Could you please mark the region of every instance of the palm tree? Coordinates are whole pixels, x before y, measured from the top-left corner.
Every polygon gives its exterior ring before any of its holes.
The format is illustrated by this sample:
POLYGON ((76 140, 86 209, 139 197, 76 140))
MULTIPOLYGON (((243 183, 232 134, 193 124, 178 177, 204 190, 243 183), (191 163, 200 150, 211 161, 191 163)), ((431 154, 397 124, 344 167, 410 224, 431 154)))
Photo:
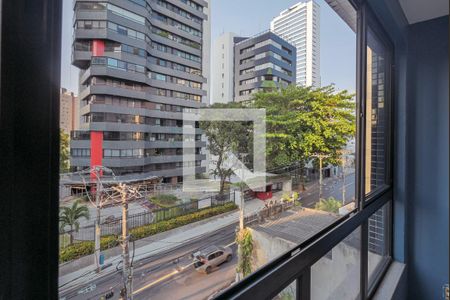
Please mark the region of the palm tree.
POLYGON ((90 217, 88 208, 84 205, 79 206, 80 201, 78 200, 73 203, 71 207, 62 207, 60 211, 59 222, 60 220, 60 230, 63 231, 66 226, 70 226, 70 246, 73 242, 73 231, 78 232, 80 226, 79 219, 83 217, 89 219, 90 217))
POLYGON ((339 208, 342 206, 341 202, 332 197, 327 198, 329 199, 320 199, 320 201, 315 205, 315 209, 325 211, 334 213, 338 213, 339 212, 339 208))

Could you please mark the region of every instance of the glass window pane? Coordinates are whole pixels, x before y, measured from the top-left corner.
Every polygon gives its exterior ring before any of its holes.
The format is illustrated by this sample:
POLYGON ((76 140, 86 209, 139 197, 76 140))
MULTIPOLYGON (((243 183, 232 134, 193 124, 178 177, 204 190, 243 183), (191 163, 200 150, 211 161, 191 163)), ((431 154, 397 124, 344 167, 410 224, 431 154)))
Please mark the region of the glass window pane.
POLYGON ((387 130, 387 113, 385 104, 387 92, 386 88, 384 84, 387 70, 387 59, 386 61, 387 50, 383 43, 380 41, 373 31, 369 28, 367 34, 367 75, 366 98, 366 127, 365 164, 366 168, 365 173, 365 189, 366 195, 386 183, 386 144, 388 135, 387 130))
POLYGON ((278 295, 273 298, 273 300, 295 300, 297 299, 296 295, 297 289, 297 281, 295 280, 284 289, 278 295))
POLYGON ((384 264, 389 256, 389 207, 390 203, 387 203, 369 218, 368 227, 368 271, 369 287, 374 284, 378 274, 383 271, 384 264))
POLYGON ((357 299, 360 291, 360 258, 361 232, 359 227, 311 267, 311 300, 337 299, 342 300, 352 300, 357 299))

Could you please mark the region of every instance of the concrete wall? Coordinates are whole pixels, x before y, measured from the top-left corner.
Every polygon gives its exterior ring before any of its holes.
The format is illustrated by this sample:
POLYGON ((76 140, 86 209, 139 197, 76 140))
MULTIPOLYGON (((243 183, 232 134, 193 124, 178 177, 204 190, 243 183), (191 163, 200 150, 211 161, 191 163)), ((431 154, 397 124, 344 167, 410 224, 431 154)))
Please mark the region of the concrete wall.
POLYGON ((408 37, 409 48, 408 59, 408 97, 412 110, 410 139, 407 145, 414 163, 411 174, 412 178, 410 188, 412 193, 408 207, 408 241, 407 246, 409 253, 407 263, 409 267, 409 289, 416 297, 425 299, 439 299, 442 294, 442 286, 449 281, 448 267, 449 263, 449 154, 449 119, 448 36, 448 16, 441 18, 411 25, 408 37))
POLYGON ((223 34, 217 38, 214 42, 212 53, 212 95, 211 104, 216 103, 227 103, 233 101, 234 85, 233 73, 234 71, 234 42, 233 40, 236 35, 233 33, 229 32, 223 34))
POLYGON ((370 4, 394 44, 395 50, 395 110, 394 119, 395 123, 394 168, 394 258, 407 264, 407 275, 406 286, 398 287, 406 290, 408 299, 442 299, 442 285, 449 281, 448 266, 449 262, 448 199, 448 101, 448 16, 415 24, 409 26, 398 1, 370 0, 370 4))
MULTIPOLYGON (((356 299, 359 292, 360 252, 358 245, 360 231, 355 231, 352 235, 332 249, 333 250, 313 265, 311 269, 311 299, 321 300, 326 299, 356 299)), ((296 244, 280 238, 271 236, 263 232, 250 228, 253 237, 254 245, 254 252, 253 259, 254 269, 258 268, 293 248, 296 244)), ((380 258, 378 255, 369 253, 369 266, 375 266, 380 258)), ((296 291, 293 285, 288 287, 287 292, 292 293, 296 291)))

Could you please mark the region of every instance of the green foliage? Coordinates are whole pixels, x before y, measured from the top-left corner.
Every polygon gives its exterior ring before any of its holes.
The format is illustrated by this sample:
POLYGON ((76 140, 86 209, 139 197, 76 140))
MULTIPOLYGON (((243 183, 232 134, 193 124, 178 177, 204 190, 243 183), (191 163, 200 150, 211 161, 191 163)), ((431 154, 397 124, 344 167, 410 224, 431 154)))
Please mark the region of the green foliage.
POLYGON ((281 200, 285 202, 291 202, 296 200, 300 197, 299 196, 298 192, 293 192, 292 194, 286 193, 283 194, 281 200))
MULTIPOLYGON (((241 160, 244 156, 248 159, 247 162, 249 165, 253 165, 251 155, 253 151, 252 147, 253 143, 253 137, 252 122, 223 121, 200 121, 200 128, 204 130, 209 142, 207 146, 211 154, 217 157, 217 161, 215 161, 215 168, 211 173, 211 174, 220 178, 220 188, 219 195, 224 193, 225 182, 234 172, 233 170, 234 166, 225 166, 224 163, 232 152, 236 156, 241 160)), ((239 102, 226 103, 228 104, 217 103, 211 106, 212 109, 238 109, 245 106, 239 102)), ((214 110, 210 111, 214 114, 214 110)))
POLYGON ((60 208, 60 214, 59 218, 60 226, 60 230, 63 231, 66 226, 70 226, 70 244, 74 243, 73 242, 73 231, 78 232, 79 228, 79 219, 83 218, 90 219, 88 207, 84 205, 79 206, 81 200, 76 200, 71 207, 64 207, 60 208))
MULTIPOLYGON (((67 247, 60 249, 59 262, 61 263, 69 261, 75 259, 94 253, 95 246, 94 241, 81 241, 83 242, 76 243, 67 247)), ((118 236, 114 235, 108 235, 101 238, 100 246, 101 250, 104 250, 115 247, 119 245, 119 240, 118 236)))
POLYGON ((270 169, 300 161, 303 166, 312 155, 317 153, 331 155, 326 161, 336 165, 339 158, 339 152, 355 134, 355 117, 353 113, 355 108, 353 96, 346 91, 335 92, 334 86, 328 86, 316 89, 310 87, 288 86, 287 88, 270 92, 259 92, 254 95, 251 105, 256 108, 265 108, 267 116, 266 138, 267 166, 270 169))
POLYGON ((281 292, 279 296, 280 298, 280 300, 294 300, 295 298, 293 291, 285 291, 281 292))
POLYGON ((201 220, 236 209, 237 208, 236 204, 230 202, 223 205, 202 209, 196 212, 177 217, 167 220, 159 222, 138 227, 130 230, 132 236, 132 240, 136 240, 162 232, 169 230, 201 220))
POLYGON ((332 197, 327 198, 329 199, 320 199, 320 201, 315 205, 315 209, 325 211, 334 213, 338 213, 339 211, 339 209, 342 205, 342 203, 334 198, 332 197))
POLYGON ((162 36, 163 37, 168 38, 169 37, 169 33, 165 31, 161 31, 157 33, 159 34, 158 35, 162 36))
POLYGON ((159 194, 161 195, 154 196, 150 198, 150 201, 160 207, 166 208, 168 207, 172 207, 179 204, 180 201, 181 200, 174 195, 168 194, 159 194))
POLYGON ((61 128, 60 131, 60 173, 64 173, 69 171, 69 135, 65 133, 61 128))
MULTIPOLYGON (((178 217, 168 220, 142 226, 131 229, 130 232, 132 241, 140 239, 162 232, 208 218, 217 215, 237 209, 235 204, 230 202, 223 205, 202 209, 196 212, 178 217)), ((61 249, 60 251, 59 262, 61 263, 69 261, 94 253, 94 241, 84 241, 82 242, 76 243, 61 249)), ((101 250, 104 250, 115 247, 119 245, 119 238, 115 235, 111 235, 107 236, 101 237, 101 250)))
POLYGON ((239 262, 237 266, 237 272, 242 273, 244 277, 248 276, 252 271, 252 255, 254 244, 253 246, 253 241, 251 232, 248 228, 244 228, 238 233, 236 238, 236 242, 240 247, 240 257, 239 262))

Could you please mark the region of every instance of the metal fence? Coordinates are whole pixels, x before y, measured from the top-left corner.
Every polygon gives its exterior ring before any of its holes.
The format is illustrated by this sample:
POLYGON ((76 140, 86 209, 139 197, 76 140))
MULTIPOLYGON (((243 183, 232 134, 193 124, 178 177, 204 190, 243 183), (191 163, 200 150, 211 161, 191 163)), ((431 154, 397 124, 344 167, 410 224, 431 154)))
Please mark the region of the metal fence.
POLYGON ((264 208, 253 214, 245 216, 244 218, 244 222, 247 226, 256 222, 263 222, 265 219, 273 217, 278 215, 284 211, 291 208, 295 205, 294 202, 286 202, 284 203, 277 203, 273 205, 264 208))
MULTIPOLYGON (((128 216, 127 224, 129 229, 171 219, 180 216, 195 212, 201 209, 216 206, 223 205, 229 202, 235 202, 234 192, 229 194, 221 195, 215 195, 204 198, 175 206, 166 208, 160 208, 131 215, 128 216)), ((120 234, 122 229, 122 217, 111 220, 104 220, 100 226, 102 236, 109 235, 120 234)), ((80 227, 78 231, 73 231, 72 234, 75 241, 86 241, 95 239, 95 224, 91 224, 91 225, 80 227)), ((64 232, 59 233, 63 235, 72 233, 69 230, 64 232)))

